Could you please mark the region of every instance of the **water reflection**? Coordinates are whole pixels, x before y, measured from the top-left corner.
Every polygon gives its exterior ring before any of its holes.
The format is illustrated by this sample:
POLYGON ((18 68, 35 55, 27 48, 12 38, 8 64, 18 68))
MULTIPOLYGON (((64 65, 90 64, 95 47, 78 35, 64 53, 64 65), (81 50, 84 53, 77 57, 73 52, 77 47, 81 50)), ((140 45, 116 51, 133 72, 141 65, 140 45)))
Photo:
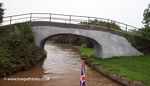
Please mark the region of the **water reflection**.
MULTIPOLYGON (((49 52, 46 59, 45 60, 43 66, 45 75, 48 77, 52 77, 50 78, 53 82, 54 79, 57 83, 53 83, 52 81, 53 86, 60 86, 60 83, 63 86, 79 86, 80 70, 81 70, 80 55, 78 52, 76 52, 72 49, 67 48, 66 46, 60 45, 47 44, 45 47, 48 53, 49 52)), ((119 86, 119 85, 112 81, 106 78, 95 71, 94 71, 90 68, 86 66, 86 70, 85 68, 86 74, 86 86, 119 86)))

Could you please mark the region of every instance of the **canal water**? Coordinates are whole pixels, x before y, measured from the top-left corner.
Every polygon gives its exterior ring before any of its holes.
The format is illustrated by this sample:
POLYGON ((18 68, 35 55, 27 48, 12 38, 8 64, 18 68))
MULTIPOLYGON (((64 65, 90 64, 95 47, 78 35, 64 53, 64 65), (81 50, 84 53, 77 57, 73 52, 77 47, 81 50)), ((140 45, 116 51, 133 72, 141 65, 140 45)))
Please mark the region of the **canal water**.
MULTIPOLYGON (((0 79, 0 86, 79 86, 80 82, 80 76, 81 64, 80 55, 77 50, 69 48, 64 45, 56 44, 47 44, 45 45, 45 49, 47 52, 47 57, 42 61, 41 61, 29 71, 22 71, 7 77, 3 78, 0 79)), ((86 76, 86 86, 122 86, 113 81, 98 73, 90 68, 91 67, 86 66, 85 70, 86 76)))

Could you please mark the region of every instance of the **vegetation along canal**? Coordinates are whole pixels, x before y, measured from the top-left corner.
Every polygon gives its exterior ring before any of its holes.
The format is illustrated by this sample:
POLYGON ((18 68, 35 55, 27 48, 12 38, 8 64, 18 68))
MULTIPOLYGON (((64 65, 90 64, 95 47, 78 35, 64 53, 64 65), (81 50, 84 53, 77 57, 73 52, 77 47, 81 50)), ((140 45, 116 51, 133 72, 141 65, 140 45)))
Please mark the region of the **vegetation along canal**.
MULTIPOLYGON (((23 71, 12 75, 7 77, 3 78, 0 79, 0 86, 79 86, 80 78, 81 62, 80 58, 80 54, 74 49, 69 48, 63 45, 57 44, 47 44, 45 45, 45 49, 47 52, 47 58, 46 58, 42 61, 37 64, 39 65, 34 66, 31 70, 27 71, 23 71)), ((85 70, 86 74, 86 86, 122 86, 114 82, 100 74, 90 68, 91 67, 86 66, 85 70)))

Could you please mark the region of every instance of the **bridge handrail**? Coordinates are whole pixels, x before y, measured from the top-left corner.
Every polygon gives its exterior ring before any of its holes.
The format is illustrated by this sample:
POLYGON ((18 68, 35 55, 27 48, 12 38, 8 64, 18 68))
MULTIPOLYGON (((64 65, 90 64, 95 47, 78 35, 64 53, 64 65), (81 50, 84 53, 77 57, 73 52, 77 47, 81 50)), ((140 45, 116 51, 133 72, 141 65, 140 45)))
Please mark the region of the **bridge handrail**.
POLYGON ((109 23, 113 22, 120 27, 122 27, 122 30, 123 28, 126 32, 132 30, 137 30, 138 28, 124 23, 109 19, 103 18, 93 17, 89 16, 85 16, 71 15, 62 14, 50 13, 25 13, 27 14, 22 14, 9 16, 3 17, 3 22, 0 26, 5 25, 13 24, 13 22, 16 23, 18 23, 18 20, 22 20, 21 22, 30 21, 37 21, 43 19, 48 19, 48 21, 53 22, 59 22, 55 20, 62 20, 66 21, 62 23, 78 24, 82 21, 87 21, 87 22, 91 20, 95 20, 95 19, 97 20, 104 21, 108 23, 109 21, 109 23), (36 15, 40 15, 41 16, 36 16, 36 15), (23 19, 27 19, 25 20, 23 21, 23 19), (79 23, 74 23, 77 22, 79 23), (44 14, 44 18, 43 16, 44 14), (58 17, 55 17, 56 16, 58 17))

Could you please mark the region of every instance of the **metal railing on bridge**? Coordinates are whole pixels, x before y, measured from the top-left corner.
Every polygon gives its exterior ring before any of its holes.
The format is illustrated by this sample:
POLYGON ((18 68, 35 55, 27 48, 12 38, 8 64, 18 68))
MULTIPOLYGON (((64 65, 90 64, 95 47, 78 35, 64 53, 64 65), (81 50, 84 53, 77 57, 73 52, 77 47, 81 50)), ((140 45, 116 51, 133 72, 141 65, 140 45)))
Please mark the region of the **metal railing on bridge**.
POLYGON ((85 16, 69 15, 62 14, 48 13, 26 13, 28 14, 24 14, 9 16, 3 17, 3 22, 0 26, 13 24, 23 22, 30 21, 34 22, 32 21, 41 21, 56 22, 62 23, 77 24, 82 24, 79 22, 86 22, 90 21, 95 20, 101 21, 109 23, 115 23, 117 25, 123 30, 127 32, 128 31, 135 30, 139 29, 138 28, 124 23, 116 21, 109 19, 103 18, 93 17, 85 16))

